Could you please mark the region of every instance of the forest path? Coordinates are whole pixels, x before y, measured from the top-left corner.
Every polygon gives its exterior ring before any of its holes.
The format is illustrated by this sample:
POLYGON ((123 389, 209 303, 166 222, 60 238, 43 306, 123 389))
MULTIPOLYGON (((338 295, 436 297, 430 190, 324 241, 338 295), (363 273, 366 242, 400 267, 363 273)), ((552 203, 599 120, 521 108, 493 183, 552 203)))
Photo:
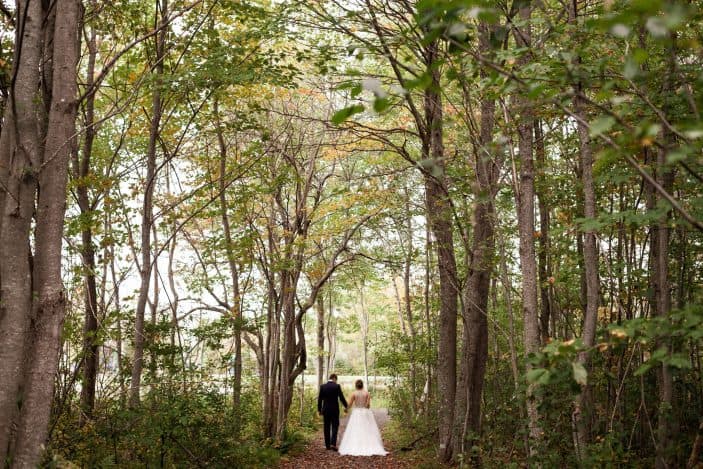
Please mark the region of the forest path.
MULTIPOLYGON (((322 430, 320 430, 312 441, 308 443, 303 452, 288 459, 282 460, 280 469, 292 469, 315 468, 319 469, 334 468, 346 469, 365 468, 375 469, 400 468, 408 468, 412 466, 398 460, 394 455, 394 448, 389 448, 388 443, 384 441, 385 449, 390 453, 386 456, 373 456, 367 457, 341 456, 335 451, 325 450, 322 430)), ((377 423, 382 431, 389 418, 387 409, 372 409, 377 423)), ((340 425, 337 443, 340 444, 348 417, 344 416, 340 421, 340 425)))

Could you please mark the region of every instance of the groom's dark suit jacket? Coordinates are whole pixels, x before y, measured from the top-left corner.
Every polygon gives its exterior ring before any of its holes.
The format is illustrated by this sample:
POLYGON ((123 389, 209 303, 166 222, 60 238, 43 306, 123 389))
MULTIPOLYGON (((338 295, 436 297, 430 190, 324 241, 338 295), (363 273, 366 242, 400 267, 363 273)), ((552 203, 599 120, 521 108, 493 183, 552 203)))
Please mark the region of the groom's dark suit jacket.
POLYGON ((332 381, 328 381, 328 382, 320 386, 320 391, 318 397, 318 412, 330 416, 339 415, 339 409, 338 400, 339 398, 346 409, 347 403, 345 399, 340 385, 332 381))

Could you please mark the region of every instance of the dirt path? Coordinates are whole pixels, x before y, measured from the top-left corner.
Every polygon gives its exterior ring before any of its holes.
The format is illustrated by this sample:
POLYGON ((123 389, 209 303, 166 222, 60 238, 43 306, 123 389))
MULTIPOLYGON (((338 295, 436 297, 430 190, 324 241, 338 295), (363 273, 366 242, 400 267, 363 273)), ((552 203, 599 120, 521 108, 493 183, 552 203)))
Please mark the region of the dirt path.
MULTIPOLYGON (((356 457, 352 456, 340 456, 336 451, 325 450, 322 432, 321 429, 316 436, 308 445, 302 453, 288 459, 282 460, 280 469, 295 469, 312 468, 316 469, 335 468, 345 469, 368 468, 374 469, 399 468, 411 467, 397 460, 394 454, 394 448, 390 448, 385 442, 385 449, 390 452, 387 456, 356 457)), ((375 419, 382 431, 389 418, 387 409, 373 409, 375 419)), ((340 427, 337 443, 341 441, 348 417, 344 416, 340 421, 340 427)))

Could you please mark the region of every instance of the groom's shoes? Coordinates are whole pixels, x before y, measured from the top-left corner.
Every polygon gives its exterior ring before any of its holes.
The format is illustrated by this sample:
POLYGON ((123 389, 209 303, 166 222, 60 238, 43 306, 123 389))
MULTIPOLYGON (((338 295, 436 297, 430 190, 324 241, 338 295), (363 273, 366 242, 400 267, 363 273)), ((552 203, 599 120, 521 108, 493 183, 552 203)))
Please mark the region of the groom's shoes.
POLYGON ((327 449, 330 449, 334 451, 338 451, 338 450, 337 446, 333 446, 335 445, 331 446, 331 447, 327 449))

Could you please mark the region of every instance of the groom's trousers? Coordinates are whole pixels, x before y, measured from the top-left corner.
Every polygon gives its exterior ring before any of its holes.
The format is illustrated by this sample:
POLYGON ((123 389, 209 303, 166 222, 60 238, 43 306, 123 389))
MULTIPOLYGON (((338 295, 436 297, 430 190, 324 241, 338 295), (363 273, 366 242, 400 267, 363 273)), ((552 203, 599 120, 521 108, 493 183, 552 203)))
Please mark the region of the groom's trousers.
POLYGON ((324 435, 325 447, 328 448, 331 446, 336 446, 338 429, 340 421, 339 414, 328 414, 323 414, 324 428, 324 435))

